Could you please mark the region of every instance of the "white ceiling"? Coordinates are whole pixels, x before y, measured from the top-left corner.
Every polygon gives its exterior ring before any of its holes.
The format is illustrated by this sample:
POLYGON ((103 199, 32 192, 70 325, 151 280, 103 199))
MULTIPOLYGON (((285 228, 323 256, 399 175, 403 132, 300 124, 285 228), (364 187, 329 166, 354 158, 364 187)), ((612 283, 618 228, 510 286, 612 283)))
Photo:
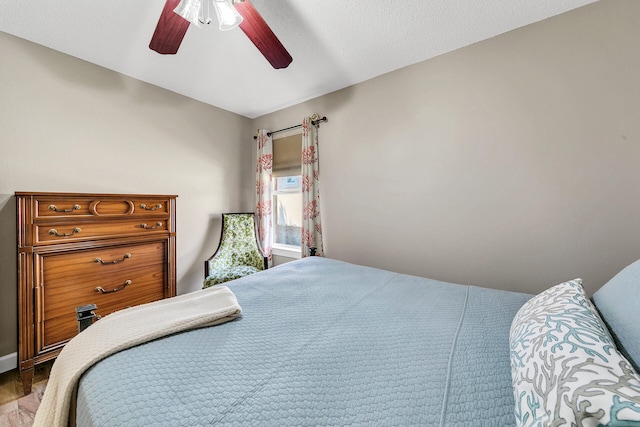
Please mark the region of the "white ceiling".
POLYGON ((274 70, 239 29, 220 33, 214 24, 202 29, 190 26, 177 55, 160 55, 147 48, 165 0, 0 0, 0 30, 201 101, 250 118, 254 118, 351 85, 400 68, 587 4, 597 0, 255 0, 251 1, 294 58, 288 69, 274 70))

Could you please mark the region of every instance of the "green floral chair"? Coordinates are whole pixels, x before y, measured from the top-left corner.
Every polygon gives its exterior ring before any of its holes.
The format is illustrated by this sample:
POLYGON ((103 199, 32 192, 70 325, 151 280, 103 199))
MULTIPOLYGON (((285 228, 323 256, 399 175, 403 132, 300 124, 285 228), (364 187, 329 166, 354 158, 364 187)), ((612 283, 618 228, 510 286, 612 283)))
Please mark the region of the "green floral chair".
POLYGON ((219 246, 213 256, 205 261, 205 278, 203 288, 206 288, 245 276, 268 268, 268 260, 264 255, 257 237, 254 213, 224 213, 222 217, 222 228, 219 246))

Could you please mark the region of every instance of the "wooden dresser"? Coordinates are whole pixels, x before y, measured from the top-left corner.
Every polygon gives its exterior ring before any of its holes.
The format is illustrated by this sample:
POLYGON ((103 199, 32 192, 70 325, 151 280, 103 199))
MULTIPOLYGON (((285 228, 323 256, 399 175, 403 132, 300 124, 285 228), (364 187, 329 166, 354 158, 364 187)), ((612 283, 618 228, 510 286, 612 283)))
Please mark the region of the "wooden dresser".
POLYGON ((16 192, 18 236, 18 362, 25 393, 30 393, 34 367, 57 356, 66 342, 78 333, 75 307, 88 304, 97 304, 96 315, 100 317, 126 307, 175 296, 176 292, 175 247, 175 214, 176 196, 161 195, 52 193, 16 192))

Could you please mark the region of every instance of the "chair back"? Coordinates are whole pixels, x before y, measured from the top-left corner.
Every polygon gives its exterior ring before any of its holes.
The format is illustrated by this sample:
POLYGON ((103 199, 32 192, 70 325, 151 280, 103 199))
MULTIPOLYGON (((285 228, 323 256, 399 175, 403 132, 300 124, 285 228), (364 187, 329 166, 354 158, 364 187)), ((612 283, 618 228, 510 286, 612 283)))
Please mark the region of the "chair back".
POLYGON ((228 268, 240 266, 252 266, 259 270, 263 270, 267 268, 267 262, 257 239, 255 219, 255 213, 224 213, 222 216, 222 226, 220 242, 218 248, 215 253, 205 264, 205 277, 207 277, 212 270, 218 268, 228 268))

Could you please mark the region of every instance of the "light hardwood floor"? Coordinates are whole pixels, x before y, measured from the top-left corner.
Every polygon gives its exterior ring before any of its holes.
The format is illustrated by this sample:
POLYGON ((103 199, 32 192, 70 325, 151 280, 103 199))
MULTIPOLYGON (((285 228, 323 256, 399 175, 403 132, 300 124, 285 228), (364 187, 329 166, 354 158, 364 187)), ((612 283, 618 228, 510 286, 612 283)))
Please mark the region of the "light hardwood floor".
POLYGON ((23 395, 22 390, 22 383, 16 370, 0 374, 0 427, 31 426, 37 409, 40 403, 46 385, 52 362, 37 367, 34 374, 34 382, 32 388, 32 392, 28 395, 23 395))

